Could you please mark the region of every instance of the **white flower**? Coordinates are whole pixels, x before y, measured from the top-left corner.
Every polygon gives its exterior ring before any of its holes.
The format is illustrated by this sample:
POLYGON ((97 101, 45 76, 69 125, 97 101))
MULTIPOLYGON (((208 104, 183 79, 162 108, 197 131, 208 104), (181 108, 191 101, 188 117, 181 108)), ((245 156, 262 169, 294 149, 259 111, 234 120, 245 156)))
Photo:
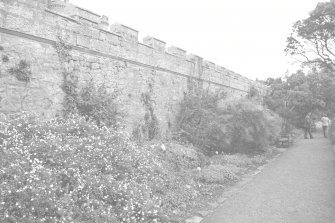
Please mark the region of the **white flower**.
POLYGON ((161 147, 162 151, 166 151, 166 148, 164 144, 162 144, 161 147))

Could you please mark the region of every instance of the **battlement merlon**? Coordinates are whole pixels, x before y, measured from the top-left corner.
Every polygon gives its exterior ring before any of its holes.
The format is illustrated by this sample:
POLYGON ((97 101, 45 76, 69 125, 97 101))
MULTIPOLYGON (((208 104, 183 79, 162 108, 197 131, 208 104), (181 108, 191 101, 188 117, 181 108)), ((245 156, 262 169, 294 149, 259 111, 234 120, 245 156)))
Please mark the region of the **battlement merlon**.
POLYGON ((122 24, 116 23, 110 26, 110 31, 120 35, 126 39, 130 41, 138 42, 138 31, 134 29, 124 25, 122 24))
POLYGON ((100 19, 99 26, 99 28, 104 30, 109 31, 109 18, 107 16, 103 15, 102 15, 100 19))
POLYGON ((165 52, 166 48, 166 42, 160 40, 156 38, 149 36, 143 38, 143 43, 149 46, 154 47, 152 48, 160 52, 165 52))
POLYGON ((186 59, 192 62, 198 61, 199 60, 203 60, 203 58, 197 55, 193 54, 188 54, 186 57, 188 58, 186 59))
POLYGON ((99 28, 105 30, 109 30, 109 20, 107 16, 101 16, 91 11, 74 5, 70 3, 69 4, 69 0, 48 0, 47 8, 50 10, 75 19, 79 21, 83 21, 90 24, 94 25, 98 25, 99 28))
MULTIPOLYGON (((34 8, 42 9, 43 10, 47 7, 48 3, 49 0, 30 0, 28 1, 24 1, 24 3, 34 8)), ((14 2, 14 0, 11 0, 12 1, 14 2)), ((0 1, 3 2, 3 0, 0 1)), ((18 0, 15 0, 16 1, 18 0)))
MULTIPOLYGON (((30 2, 32 6, 39 7, 45 5, 51 10, 71 18, 83 24, 88 24, 94 27, 102 30, 109 31, 117 35, 122 36, 126 40, 139 43, 138 38, 139 31, 122 24, 114 24, 109 27, 109 20, 107 16, 101 16, 95 13, 72 4, 67 0, 24 0, 30 2)), ((151 47, 158 52, 164 53, 165 52, 179 58, 187 60, 194 63, 197 61, 197 65, 201 61, 203 68, 223 73, 229 78, 231 78, 237 81, 240 81, 248 85, 253 85, 255 82, 236 73, 216 64, 209 61, 203 60, 203 58, 191 54, 187 55, 185 50, 178 47, 172 46, 166 50, 166 43, 156 38, 148 36, 143 39, 143 44, 151 47)), ((263 87, 266 91, 266 87, 260 86, 261 88, 263 87)), ((335 2, 335 0, 330 1, 335 2)), ((14 0, 19 1, 21 0, 14 0)))
POLYGON ((69 5, 69 1, 67 0, 68 1, 54 0, 49 0, 48 3, 47 8, 51 10, 59 13, 68 15, 69 13, 68 9, 69 5))
POLYGON ((206 60, 203 61, 203 66, 210 69, 215 70, 216 66, 217 65, 213 62, 206 60))
POLYGON ((186 51, 182 49, 175 46, 170 46, 167 51, 167 52, 180 58, 185 58, 186 60, 186 51))

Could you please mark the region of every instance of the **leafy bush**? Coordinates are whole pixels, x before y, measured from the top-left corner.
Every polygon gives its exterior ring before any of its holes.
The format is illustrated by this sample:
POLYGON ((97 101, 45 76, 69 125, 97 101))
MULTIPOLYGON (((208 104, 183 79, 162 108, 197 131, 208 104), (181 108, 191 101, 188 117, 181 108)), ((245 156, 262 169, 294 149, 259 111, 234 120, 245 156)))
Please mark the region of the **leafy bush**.
POLYGON ((92 80, 80 90, 79 95, 76 102, 76 107, 79 115, 84 116, 87 120, 91 120, 95 122, 98 126, 105 125, 111 127, 118 127, 121 120, 123 116, 123 112, 121 110, 120 106, 117 102, 117 98, 119 94, 117 90, 113 90, 112 92, 108 92, 105 85, 95 86, 92 80))
POLYGON ((20 61, 16 66, 9 69, 9 73, 14 76, 15 76, 17 80, 24 82, 30 82, 32 76, 31 67, 30 63, 29 63, 25 60, 20 60, 20 61))
POLYGON ((169 143, 165 145, 169 148, 167 150, 161 153, 160 154, 160 155, 162 162, 166 162, 166 165, 171 167, 174 170, 181 171, 179 170, 191 169, 196 168, 202 165, 202 154, 198 152, 197 152, 196 148, 195 148, 191 146, 185 146, 172 142, 169 143))
POLYGON ((162 207, 165 213, 172 213, 176 209, 181 209, 182 207, 186 207, 186 203, 187 204, 198 195, 198 191, 196 190, 196 186, 191 177, 187 172, 172 172, 168 171, 163 175, 164 179, 156 183, 155 191, 160 195, 162 202, 162 207))
POLYGON ((244 101, 240 101, 228 104, 227 110, 232 116, 227 123, 229 127, 228 131, 230 136, 230 150, 235 152, 250 153, 261 151, 268 145, 269 133, 269 124, 266 118, 265 119, 264 111, 259 108, 250 102, 244 101))
POLYGON ((152 85, 149 85, 151 90, 145 93, 141 93, 141 101, 145 109, 145 114, 142 121, 136 124, 133 129, 132 134, 133 138, 138 141, 152 140, 156 138, 157 139, 160 134, 159 121, 156 115, 155 116, 154 107, 155 101, 152 97, 152 85))
POLYGON ((212 155, 219 153, 247 153, 262 152, 269 142, 274 140, 274 134, 278 134, 278 131, 274 130, 274 126, 270 124, 269 115, 266 115, 266 110, 252 103, 245 100, 233 101, 224 101, 224 106, 218 104, 223 98, 221 94, 205 94, 199 95, 186 95, 181 104, 180 112, 177 118, 177 126, 179 130, 179 137, 202 149, 205 154, 212 155))
POLYGON ((200 180, 204 182, 204 183, 208 183, 213 184, 213 183, 217 184, 221 184, 229 182, 236 181, 238 178, 237 173, 239 172, 239 168, 233 165, 221 165, 217 164, 215 165, 213 164, 206 167, 201 171, 200 180))
POLYGON ((203 149, 204 153, 209 154, 215 154, 216 151, 223 151, 227 148, 228 144, 228 135, 226 134, 225 127, 222 123, 222 119, 218 105, 219 101, 225 96, 221 94, 213 94, 205 93, 203 94, 190 94, 186 95, 183 101, 181 102, 179 115, 177 117, 177 127, 179 131, 180 136, 179 134, 178 138, 183 141, 187 141, 198 147, 203 149))
POLYGON ((201 165, 201 161, 203 154, 199 153, 194 147, 188 147, 172 142, 164 144, 156 143, 150 146, 157 156, 158 160, 162 167, 160 175, 163 179, 156 181, 153 191, 157 194, 159 194, 162 200, 162 207, 165 213, 172 213, 176 209, 183 207, 198 195, 197 186, 193 179, 192 171, 201 165))
POLYGON ((251 86, 249 89, 247 96, 247 98, 253 98, 260 95, 260 93, 258 89, 254 86, 251 86))
POLYGON ((141 147, 131 142, 124 133, 108 128, 98 126, 82 117, 72 116, 67 119, 55 119, 43 122, 36 117, 31 115, 23 114, 0 121, 0 142, 2 146, 0 150, 0 222, 160 222, 161 205, 161 199, 153 193, 153 189, 156 184, 162 184, 164 177, 160 175, 162 171, 160 165, 147 147, 141 147))
POLYGON ((243 168, 246 167, 253 165, 265 164, 265 157, 262 155, 258 155, 250 157, 244 154, 235 154, 229 155, 223 154, 225 155, 217 155, 212 157, 212 163, 218 165, 231 165, 243 168))
POLYGON ((3 55, 2 58, 2 62, 6 63, 9 62, 9 57, 7 55, 3 55))

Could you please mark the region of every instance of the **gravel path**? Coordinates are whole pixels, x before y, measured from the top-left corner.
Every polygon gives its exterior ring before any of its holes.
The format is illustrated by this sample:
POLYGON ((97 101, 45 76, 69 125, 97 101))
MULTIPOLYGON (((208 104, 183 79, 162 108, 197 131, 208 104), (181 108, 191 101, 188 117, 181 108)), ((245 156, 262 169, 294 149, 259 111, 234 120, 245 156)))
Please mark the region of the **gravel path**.
POLYGON ((323 138, 320 134, 316 134, 314 139, 310 140, 299 140, 276 160, 269 164, 266 168, 247 184, 242 187, 239 191, 229 198, 209 216, 200 222, 203 223, 267 223, 335 223, 335 155, 332 146, 328 140, 323 138))

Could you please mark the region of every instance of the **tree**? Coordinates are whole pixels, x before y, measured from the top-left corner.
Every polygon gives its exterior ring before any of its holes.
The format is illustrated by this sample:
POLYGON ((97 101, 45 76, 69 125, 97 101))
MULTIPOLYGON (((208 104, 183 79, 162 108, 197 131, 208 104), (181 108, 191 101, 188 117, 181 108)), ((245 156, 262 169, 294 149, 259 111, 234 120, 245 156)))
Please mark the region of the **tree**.
POLYGON ((335 110, 335 78, 333 73, 332 73, 324 71, 316 73, 312 73, 307 76, 307 80, 309 84, 309 88, 312 93, 314 97, 324 102, 324 106, 322 110, 322 112, 326 113, 329 116, 334 116, 335 110))
POLYGON ((303 118, 305 117, 307 113, 315 111, 324 110, 325 106, 324 95, 320 94, 316 87, 321 89, 324 82, 320 81, 318 74, 313 74, 305 75, 303 71, 297 71, 297 72, 286 77, 285 80, 277 79, 277 81, 269 81, 271 89, 265 99, 265 102, 268 107, 279 114, 281 116, 288 122, 298 127, 301 127, 303 118))
POLYGON ((322 68, 331 71, 335 71, 335 1, 318 3, 315 9, 312 11, 307 19, 297 21, 293 26, 293 30, 291 34, 287 39, 287 45, 285 51, 286 53, 296 57, 304 65, 309 65, 313 67, 322 68))

